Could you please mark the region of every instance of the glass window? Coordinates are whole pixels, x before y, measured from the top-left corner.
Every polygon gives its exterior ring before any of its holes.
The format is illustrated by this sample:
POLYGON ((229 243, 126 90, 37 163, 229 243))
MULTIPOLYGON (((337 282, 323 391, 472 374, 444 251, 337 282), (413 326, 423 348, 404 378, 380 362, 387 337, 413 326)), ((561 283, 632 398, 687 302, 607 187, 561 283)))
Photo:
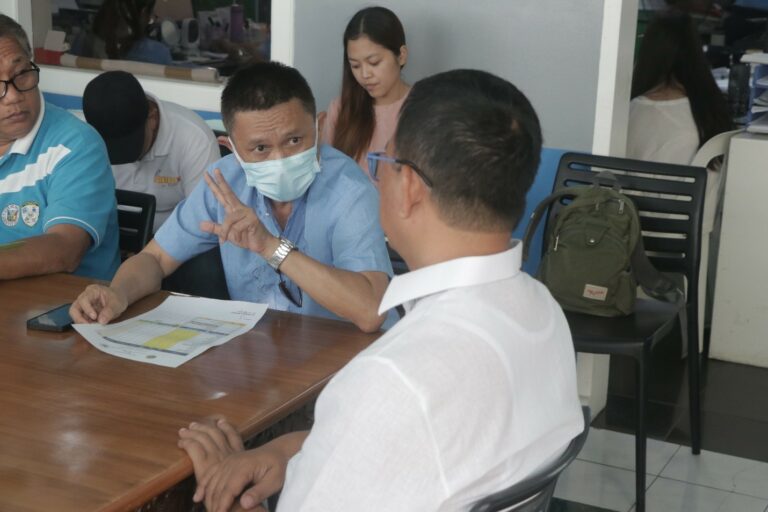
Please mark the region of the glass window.
MULTIPOLYGON (((270 59, 271 0, 247 0, 235 5, 231 0, 38 0, 32 3, 33 24, 35 28, 33 43, 36 48, 36 60, 43 64, 80 67, 84 64, 75 57, 86 57, 100 59, 114 59, 186 68, 215 68, 219 75, 226 76, 244 62, 270 59), (46 36, 37 32, 59 31, 65 34, 65 51, 41 51, 46 36)), ((126 70, 136 73, 136 66, 126 70)))

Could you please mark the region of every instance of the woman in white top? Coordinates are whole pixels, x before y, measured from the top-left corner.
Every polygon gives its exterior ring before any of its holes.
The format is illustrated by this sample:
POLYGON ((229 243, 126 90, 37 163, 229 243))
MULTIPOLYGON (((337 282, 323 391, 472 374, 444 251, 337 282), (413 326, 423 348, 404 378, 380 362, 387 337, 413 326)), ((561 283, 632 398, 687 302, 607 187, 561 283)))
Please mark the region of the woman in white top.
POLYGON ((366 154, 370 151, 382 151, 387 142, 394 134, 398 112, 410 89, 401 76, 401 70, 407 62, 407 52, 404 30, 400 21, 392 11, 383 7, 370 7, 358 11, 348 23, 343 36, 344 53, 342 89, 341 96, 331 102, 324 123, 322 135, 324 140, 357 161, 361 168, 368 173, 366 154))
POLYGON ((690 163, 698 148, 714 135, 731 129, 732 123, 727 104, 714 79, 702 49, 702 45, 691 18, 683 12, 670 11, 660 15, 649 24, 642 41, 633 77, 628 133, 627 157, 644 160, 686 165, 690 163))

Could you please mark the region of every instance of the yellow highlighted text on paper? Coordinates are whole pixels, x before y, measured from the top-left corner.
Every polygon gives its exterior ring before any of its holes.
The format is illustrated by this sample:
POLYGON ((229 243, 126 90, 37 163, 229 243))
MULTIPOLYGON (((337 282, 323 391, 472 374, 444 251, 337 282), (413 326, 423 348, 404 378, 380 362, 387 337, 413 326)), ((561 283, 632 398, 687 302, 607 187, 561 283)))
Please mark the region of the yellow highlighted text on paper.
POLYGON ((198 331, 178 328, 171 331, 160 336, 155 337, 144 344, 145 347, 159 349, 163 350, 168 349, 179 343, 185 341, 198 335, 198 331))

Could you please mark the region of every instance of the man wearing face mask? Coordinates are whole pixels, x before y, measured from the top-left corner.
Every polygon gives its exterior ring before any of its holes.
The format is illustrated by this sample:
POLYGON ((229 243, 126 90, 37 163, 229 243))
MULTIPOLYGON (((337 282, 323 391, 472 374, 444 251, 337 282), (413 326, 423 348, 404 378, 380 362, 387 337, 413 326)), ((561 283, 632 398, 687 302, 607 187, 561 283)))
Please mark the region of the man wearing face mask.
POLYGON ((392 271, 379 221, 377 192, 351 159, 327 145, 318 146, 315 100, 306 81, 295 69, 272 62, 255 64, 241 70, 231 77, 222 94, 222 117, 230 135, 228 143, 233 153, 215 163, 192 194, 180 203, 146 248, 121 266, 109 287, 91 284, 73 304, 70 313, 76 322, 107 322, 120 315, 129 304, 158 289, 163 278, 175 271, 183 262, 221 242, 221 252, 230 298, 268 303, 270 307, 291 312, 350 320, 366 332, 378 330, 386 320, 377 310, 392 271))

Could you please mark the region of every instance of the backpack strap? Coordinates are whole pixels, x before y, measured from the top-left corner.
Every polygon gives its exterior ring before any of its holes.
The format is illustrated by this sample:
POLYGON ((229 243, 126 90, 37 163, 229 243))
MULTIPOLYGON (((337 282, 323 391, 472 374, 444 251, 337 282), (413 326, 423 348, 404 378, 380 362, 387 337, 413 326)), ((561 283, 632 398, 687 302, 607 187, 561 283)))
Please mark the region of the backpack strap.
POLYGON ((644 249, 641 235, 636 243, 631 256, 631 264, 633 273, 638 283, 647 295, 656 299, 672 303, 680 303, 685 301, 685 295, 678 285, 671 279, 656 269, 650 261, 644 249))
POLYGON ((641 234, 635 246, 631 259, 633 273, 638 283, 646 294, 655 299, 678 305, 678 317, 682 340, 688 340, 688 308, 684 291, 671 279, 656 269, 648 258, 643 246, 641 234))
POLYGON ((592 187, 598 187, 602 184, 608 185, 615 191, 620 193, 622 192, 622 188, 617 177, 613 172, 606 170, 595 173, 592 178, 592 187))
MULTIPOLYGON (((637 282, 648 296, 671 303, 685 304, 685 294, 675 282, 665 275, 657 270, 650 261, 644 249, 641 229, 638 225, 638 238, 631 255, 631 268, 637 282)), ((601 181, 609 183, 614 190, 621 193, 621 186, 615 174, 609 171, 601 171, 593 177, 593 186, 599 186, 601 181)), ((632 201, 630 196, 628 201, 632 201)))
POLYGON ((527 261, 531 243, 541 219, 548 210, 552 204, 564 197, 574 197, 578 196, 579 192, 576 187, 561 189, 549 195, 539 203, 531 215, 523 237, 523 251, 522 262, 527 261))

